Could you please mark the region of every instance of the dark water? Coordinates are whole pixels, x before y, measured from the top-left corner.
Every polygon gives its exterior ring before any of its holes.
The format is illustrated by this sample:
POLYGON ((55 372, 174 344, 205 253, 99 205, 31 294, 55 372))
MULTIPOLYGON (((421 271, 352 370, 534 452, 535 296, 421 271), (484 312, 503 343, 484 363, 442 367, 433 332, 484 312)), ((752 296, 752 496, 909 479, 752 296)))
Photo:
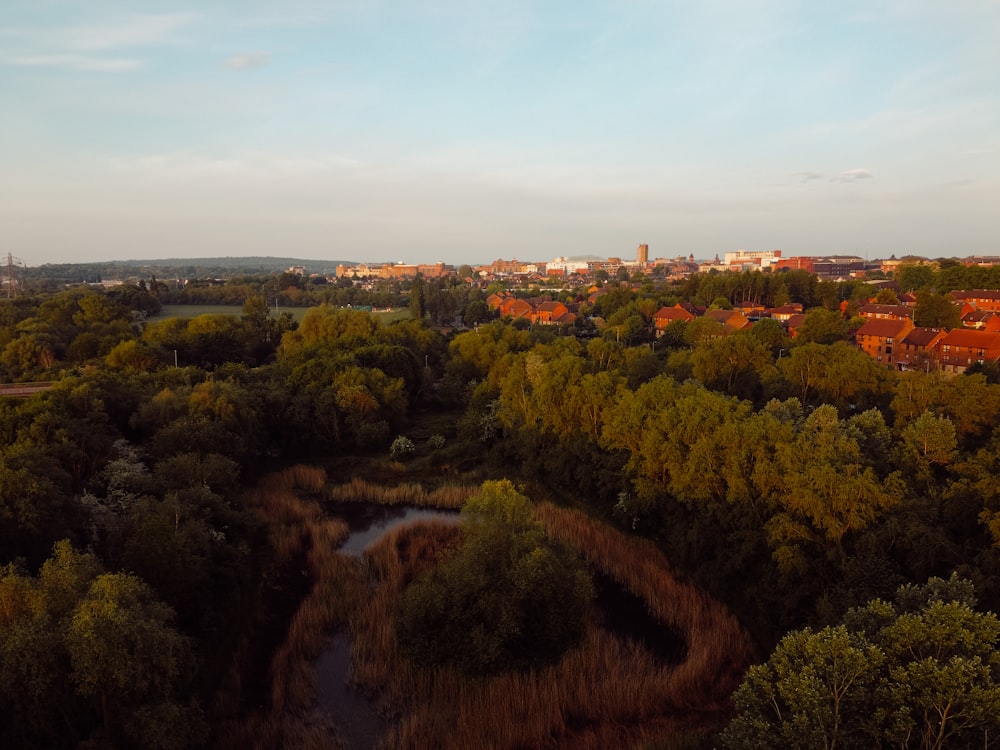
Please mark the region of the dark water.
MULTIPOLYGON (((350 684, 351 646, 349 636, 338 632, 321 654, 316 665, 318 707, 331 718, 340 731, 340 737, 346 750, 372 750, 386 725, 367 697, 350 684)), ((351 533, 341 546, 340 551, 352 557, 359 557, 386 533, 398 527, 420 521, 441 520, 458 523, 458 512, 410 507, 376 505, 365 503, 342 503, 329 507, 330 512, 348 523, 351 533)))
POLYGON ((674 628, 664 624, 651 615, 644 600, 632 594, 608 576, 598 574, 593 577, 596 594, 596 602, 602 614, 603 626, 621 639, 636 643, 644 648, 665 665, 679 665, 686 657, 687 645, 681 633, 674 628))
POLYGON ((377 541, 387 532, 401 526, 419 521, 436 520, 444 520, 457 523, 460 516, 456 511, 452 511, 404 506, 385 506, 366 503, 342 503, 329 506, 330 513, 348 522, 351 533, 339 549, 343 553, 353 557, 360 557, 366 549, 377 541))
POLYGON ((335 636, 316 662, 318 707, 333 719, 347 750, 368 750, 375 747, 376 742, 384 727, 384 723, 366 696, 349 684, 351 649, 349 638, 342 633, 335 636))

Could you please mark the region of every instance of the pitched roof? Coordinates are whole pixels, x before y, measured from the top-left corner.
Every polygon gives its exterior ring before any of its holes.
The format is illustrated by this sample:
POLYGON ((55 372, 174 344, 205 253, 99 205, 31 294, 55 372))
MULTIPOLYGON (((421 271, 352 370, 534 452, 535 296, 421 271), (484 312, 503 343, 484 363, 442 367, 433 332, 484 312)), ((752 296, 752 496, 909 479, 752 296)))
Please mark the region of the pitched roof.
POLYGON ((957 328, 947 332, 940 342, 943 345, 984 349, 1000 349, 1000 332, 992 332, 957 328))
POLYGON ((939 336, 943 333, 943 329, 926 327, 914 327, 902 340, 903 343, 913 346, 920 347, 927 347, 939 336))
POLYGON ((733 310, 715 309, 711 309, 704 312, 704 317, 712 319, 724 324, 735 314, 733 310))
POLYGON ((977 289, 975 290, 955 290, 950 293, 955 299, 960 300, 979 299, 1000 300, 1000 290, 992 289, 988 290, 984 289, 977 289))
POLYGON ((859 307, 859 315, 866 317, 872 317, 876 316, 883 317, 890 316, 900 318, 912 318, 913 314, 912 308, 904 305, 866 304, 859 307))
POLYGON ((680 320, 689 321, 694 319, 694 315, 687 310, 675 307, 661 307, 653 316, 654 319, 667 320, 680 320))
POLYGON ((859 338, 865 336, 873 336, 882 338, 897 337, 902 337, 910 330, 911 322, 907 320, 886 319, 876 318, 869 318, 857 331, 855 336, 859 338))

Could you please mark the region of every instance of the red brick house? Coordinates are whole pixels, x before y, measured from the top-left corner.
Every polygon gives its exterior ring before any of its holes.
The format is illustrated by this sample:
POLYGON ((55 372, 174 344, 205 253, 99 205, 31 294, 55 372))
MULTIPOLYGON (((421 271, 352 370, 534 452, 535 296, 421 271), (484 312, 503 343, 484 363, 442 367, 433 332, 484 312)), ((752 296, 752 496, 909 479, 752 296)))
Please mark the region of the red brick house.
POLYGON ((570 313, 569 308, 563 302, 549 301, 544 301, 537 305, 530 317, 533 323, 553 324, 559 322, 559 319, 570 313))
POLYGON ((805 321, 805 313, 797 313, 791 315, 783 320, 786 330, 790 337, 794 338, 798 333, 798 329, 801 328, 805 321))
POLYGON ((877 361, 889 367, 896 367, 900 351, 901 342, 914 328, 912 320, 908 319, 900 320, 875 318, 867 320, 855 334, 855 340, 858 346, 867 354, 877 361))
POLYGON ((945 334, 945 330, 938 328, 916 327, 904 336, 898 347, 896 361, 900 370, 923 369, 929 370, 937 368, 939 358, 938 344, 945 334))
POLYGON ((944 335, 938 344, 942 368, 948 372, 961 373, 976 363, 996 361, 1000 358, 1000 333, 963 329, 953 329, 944 335))
POLYGON ((982 330, 992 332, 1000 332, 1000 315, 989 311, 977 311, 973 310, 963 315, 961 321, 963 327, 976 330, 982 330))
POLYGON ((662 307, 653 315, 653 320, 657 336, 661 336, 666 328, 672 323, 679 320, 685 322, 689 322, 695 319, 695 315, 680 306, 662 307))
POLYGON ((959 304, 967 303, 972 305, 976 310, 1000 313, 1000 290, 958 290, 950 292, 953 299, 959 304))
POLYGON ((533 306, 526 301, 512 297, 503 300, 498 309, 501 316, 515 319, 523 317, 530 317, 534 310, 533 306))
POLYGON ((724 325, 727 333, 737 331, 750 326, 751 324, 747 317, 740 312, 735 310, 729 310, 716 309, 706 311, 703 317, 710 318, 724 325))
POLYGON ((786 322, 794 315, 803 314, 803 308, 801 304, 797 303, 789 303, 776 308, 772 308, 767 311, 770 317, 781 322, 786 322))
POLYGON ((913 318, 913 308, 903 305, 865 304, 859 308, 858 313, 862 318, 872 319, 900 320, 913 318))

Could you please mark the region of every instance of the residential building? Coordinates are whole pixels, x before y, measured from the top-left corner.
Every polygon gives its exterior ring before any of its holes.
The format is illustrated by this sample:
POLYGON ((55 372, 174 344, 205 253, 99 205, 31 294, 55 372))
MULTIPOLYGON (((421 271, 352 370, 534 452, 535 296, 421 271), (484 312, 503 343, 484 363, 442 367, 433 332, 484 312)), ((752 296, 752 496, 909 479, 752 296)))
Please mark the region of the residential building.
POLYGON ((896 305, 874 304, 869 303, 861 306, 858 311, 859 316, 869 319, 900 320, 913 318, 913 309, 904 305, 896 305))
POLYGON ((1000 315, 989 311, 969 310, 961 317, 962 326, 966 328, 996 332, 1000 331, 1000 315))
POLYGON ((657 337, 662 335, 666 328, 672 323, 678 321, 689 322, 695 319, 695 315, 678 305, 673 307, 661 307, 653 316, 653 320, 657 337))
POLYGON ((878 362, 890 367, 896 367, 900 351, 900 347, 903 338, 915 328, 911 319, 888 319, 872 318, 867 320, 855 334, 856 343, 862 350, 878 362))
POLYGON ((942 368, 947 372, 961 373, 976 363, 992 362, 1000 359, 1000 333, 956 328, 948 332, 941 339, 938 345, 942 368))
POLYGON ((951 296, 959 304, 967 303, 972 305, 978 310, 1000 313, 1000 290, 981 290, 956 290, 951 292, 951 296))
POLYGON ((704 317, 715 320, 724 325, 727 334, 751 326, 749 319, 740 312, 735 310, 711 309, 705 312, 704 317))
POLYGON ((803 314, 803 306, 799 303, 790 303, 768 310, 768 316, 780 322, 786 322, 794 315, 803 314))
POLYGON ((928 370, 937 369, 939 362, 938 344, 945 334, 943 328, 915 327, 904 336, 897 349, 896 364, 900 370, 928 370))

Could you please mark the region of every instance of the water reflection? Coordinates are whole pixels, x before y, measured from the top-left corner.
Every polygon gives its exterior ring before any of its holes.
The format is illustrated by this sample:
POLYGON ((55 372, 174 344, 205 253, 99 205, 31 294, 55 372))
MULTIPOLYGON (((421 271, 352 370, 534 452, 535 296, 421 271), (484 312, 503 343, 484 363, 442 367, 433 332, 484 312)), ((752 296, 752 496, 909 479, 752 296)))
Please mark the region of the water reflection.
MULTIPOLYGON (((369 750, 374 747, 386 725, 366 696, 350 683, 351 643, 347 634, 339 633, 333 637, 316 662, 317 694, 319 708, 332 718, 339 731, 339 737, 345 750, 369 750)), ((454 511, 398 506, 375 505, 368 503, 338 503, 328 507, 329 512, 347 523, 351 532, 338 551, 357 559, 388 532, 398 527, 421 521, 437 520, 457 523, 460 515, 454 511)))

